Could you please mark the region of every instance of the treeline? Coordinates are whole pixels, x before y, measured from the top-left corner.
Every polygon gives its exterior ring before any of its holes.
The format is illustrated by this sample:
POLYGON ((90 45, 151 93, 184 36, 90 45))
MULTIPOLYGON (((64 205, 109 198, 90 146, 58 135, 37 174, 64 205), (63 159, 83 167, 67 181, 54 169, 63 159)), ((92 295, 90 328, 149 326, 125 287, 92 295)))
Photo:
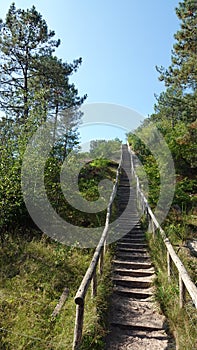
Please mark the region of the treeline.
MULTIPOLYGON (((197 5, 196 1, 188 0, 183 0, 176 9, 176 13, 180 21, 180 28, 174 36, 176 40, 173 49, 171 59, 171 64, 167 69, 163 67, 155 67, 159 73, 159 80, 165 82, 166 90, 156 97, 157 101, 154 108, 154 113, 149 118, 144 121, 137 131, 139 131, 153 123, 162 134, 172 154, 175 166, 176 176, 176 187, 173 205, 183 212, 187 212, 192 209, 194 214, 197 202, 197 138, 197 90, 196 92, 197 83, 197 5)), ((136 135, 129 133, 128 139, 136 153, 138 154, 145 168, 149 181, 149 186, 150 190, 149 197, 150 202, 153 207, 156 205, 159 194, 159 186, 160 182, 157 164, 151 152, 145 145, 136 135)))
POLYGON ((78 135, 77 128, 81 118, 79 108, 86 98, 87 95, 80 97, 74 84, 70 83, 69 77, 77 71, 82 62, 81 57, 70 63, 64 62, 54 54, 60 44, 60 40, 55 38, 55 32, 49 29, 46 22, 34 7, 26 10, 16 9, 14 2, 10 7, 4 21, 0 19, 0 109, 1 113, 0 122, 0 155, 1 159, 0 174, 0 227, 2 233, 26 222, 31 222, 26 209, 21 191, 21 169, 24 153, 29 140, 43 122, 50 122, 52 126, 51 130, 53 145, 45 171, 48 183, 55 179, 58 183, 58 170, 68 153, 78 145, 78 135))

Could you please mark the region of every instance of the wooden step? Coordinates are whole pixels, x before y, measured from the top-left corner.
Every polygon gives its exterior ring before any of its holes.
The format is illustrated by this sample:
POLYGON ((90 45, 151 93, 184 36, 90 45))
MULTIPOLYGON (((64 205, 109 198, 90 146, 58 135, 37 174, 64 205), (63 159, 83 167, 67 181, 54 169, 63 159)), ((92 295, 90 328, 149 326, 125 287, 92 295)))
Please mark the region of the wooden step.
POLYGON ((126 236, 125 234, 123 238, 122 236, 123 241, 126 237, 127 240, 127 238, 132 240, 139 239, 146 240, 146 238, 144 234, 142 233, 133 233, 135 234, 131 233, 127 233, 126 236))
POLYGON ((126 253, 122 254, 123 253, 117 253, 116 256, 117 259, 120 260, 128 262, 137 261, 141 262, 145 262, 150 261, 150 256, 139 256, 139 254, 133 255, 135 254, 131 255, 126 255, 126 253))
POLYGON ((133 259, 138 259, 139 257, 139 259, 143 258, 146 259, 150 258, 150 256, 147 252, 147 251, 141 253, 139 250, 134 251, 133 249, 133 251, 129 250, 131 251, 126 251, 117 249, 116 252, 116 256, 120 258, 121 259, 126 259, 124 260, 135 258, 133 259))
MULTIPOLYGON (((163 327, 154 325, 141 324, 127 323, 120 322, 116 321, 112 321, 111 324, 114 327, 122 328, 130 330, 135 330, 147 332, 162 331, 164 330, 163 327)), ((166 339, 166 336, 165 337, 166 339)))
POLYGON ((140 248, 136 249, 128 247, 125 247, 119 246, 119 243, 116 248, 116 251, 119 252, 124 252, 129 253, 133 254, 131 253, 147 254, 147 250, 143 249, 138 249, 140 248))
POLYGON ((136 238, 128 237, 124 237, 122 238, 118 241, 116 242, 127 243, 132 243, 130 244, 135 243, 144 244, 144 242, 146 242, 145 238, 136 238))
POLYGON ((118 267, 134 270, 142 270, 140 269, 146 270, 152 268, 152 266, 151 262, 143 262, 143 263, 138 261, 134 262, 128 261, 126 262, 122 260, 117 259, 113 260, 113 265, 116 266, 120 266, 118 267))
POLYGON ((134 289, 138 288, 143 289, 149 288, 152 284, 152 281, 149 277, 149 280, 146 276, 146 278, 133 277, 123 276, 116 276, 112 278, 113 282, 115 286, 120 286, 134 289))
POLYGON ((117 246, 119 248, 125 248, 140 249, 145 249, 145 248, 149 246, 147 244, 133 243, 134 242, 130 243, 118 241, 117 246))
POLYGON ((113 290, 115 294, 117 294, 121 296, 127 297, 135 299, 139 299, 141 300, 149 298, 153 296, 153 289, 151 288, 143 290, 140 288, 129 288, 121 286, 114 286, 113 290))
POLYGON ((116 275, 120 276, 124 276, 141 277, 145 277, 154 276, 155 274, 154 270, 153 268, 144 270, 143 269, 139 269, 135 270, 123 268, 114 268, 113 273, 116 275))
POLYGON ((119 226, 117 228, 122 226, 125 225, 129 225, 127 226, 131 225, 129 226, 133 225, 133 226, 130 232, 128 232, 128 235, 138 235, 140 234, 145 236, 145 234, 146 233, 142 232, 141 228, 138 228, 134 227, 134 221, 132 220, 128 222, 129 223, 123 222, 124 223, 119 222, 119 226))

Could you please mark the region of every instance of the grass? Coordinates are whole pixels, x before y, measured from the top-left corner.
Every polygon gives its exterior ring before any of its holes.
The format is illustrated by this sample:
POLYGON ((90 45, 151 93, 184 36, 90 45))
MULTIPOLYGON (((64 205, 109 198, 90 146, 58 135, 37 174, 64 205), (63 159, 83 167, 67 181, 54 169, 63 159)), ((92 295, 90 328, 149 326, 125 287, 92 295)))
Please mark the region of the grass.
POLYGON ((1 348, 6 349, 71 349, 75 314, 74 295, 88 266, 91 255, 91 251, 65 247, 48 239, 44 236, 39 239, 34 239, 29 242, 24 241, 22 237, 7 238, 6 249, 1 249, 2 266, 0 280, 0 291, 1 299, 0 308, 1 348), (54 308, 65 286, 69 288, 70 294, 65 306, 59 316, 54 321, 51 317, 54 308))
MULTIPOLYGON (((155 294, 155 298, 160 304, 161 308, 163 312, 166 316, 168 320, 170 331, 176 339, 177 349, 182 350, 193 350, 197 348, 197 335, 196 331, 197 327, 197 321, 196 310, 192 304, 191 299, 187 293, 186 298, 186 303, 184 308, 180 309, 179 304, 179 298, 178 275, 177 270, 175 266, 173 266, 172 271, 172 276, 170 282, 168 279, 167 272, 166 249, 163 242, 162 238, 158 234, 155 239, 149 234, 147 234, 152 260, 154 264, 156 269, 157 275, 155 282, 156 289, 155 294)), ((184 264, 189 260, 184 257, 183 256, 180 257, 184 264)), ((193 268, 189 271, 190 277, 193 272, 194 265, 193 268)))
MULTIPOLYGON (((79 286, 83 276, 90 262, 93 250, 72 248, 66 247, 54 242, 45 236, 29 241, 24 241, 23 236, 12 239, 8 237, 6 243, 6 248, 1 248, 1 252, 2 266, 0 278, 0 336, 1 350, 26 350, 30 349, 41 350, 49 349, 58 350, 72 349, 73 336, 75 317, 75 309, 74 296, 79 286), (63 308, 58 316, 54 320, 51 316, 62 292, 65 287, 69 288, 70 293, 63 308)), ((82 349, 103 349, 103 338, 106 333, 107 298, 110 293, 111 283, 110 274, 111 250, 109 250, 105 257, 104 272, 102 276, 97 278, 99 283, 97 296, 92 300, 89 289, 86 298, 85 314, 82 349)))

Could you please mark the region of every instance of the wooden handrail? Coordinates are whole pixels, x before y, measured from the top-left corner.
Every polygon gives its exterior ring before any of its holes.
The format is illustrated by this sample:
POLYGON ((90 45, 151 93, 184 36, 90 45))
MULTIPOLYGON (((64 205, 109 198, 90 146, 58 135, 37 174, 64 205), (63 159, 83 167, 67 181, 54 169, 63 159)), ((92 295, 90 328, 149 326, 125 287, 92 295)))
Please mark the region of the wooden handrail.
POLYGON ((132 174, 136 180, 137 198, 141 197, 143 204, 141 209, 147 214, 152 225, 152 232, 154 233, 156 229, 158 229, 162 237, 167 250, 168 276, 170 280, 171 268, 171 262, 173 261, 179 273, 179 285, 180 303, 180 307, 184 307, 185 297, 185 288, 186 288, 192 300, 195 307, 197 308, 197 288, 191 279, 188 273, 180 259, 177 255, 172 245, 166 235, 164 231, 161 227, 151 209, 145 196, 140 187, 140 182, 135 170, 133 159, 134 153, 127 142, 128 149, 130 153, 131 157, 131 168, 132 174))
POLYGON ((85 300, 86 294, 91 282, 93 283, 92 288, 92 296, 96 296, 97 284, 96 271, 98 263, 100 262, 99 269, 102 274, 102 267, 104 263, 104 256, 106 248, 106 242, 108 234, 109 225, 112 205, 116 194, 122 162, 122 151, 121 153, 121 157, 118 168, 116 174, 116 178, 110 198, 107 210, 105 225, 104 229, 101 236, 100 240, 96 248, 89 266, 84 276, 80 286, 77 292, 75 297, 76 309, 76 316, 74 334, 73 346, 73 350, 78 349, 82 339, 83 327, 84 312, 85 300))
POLYGON ((101 254, 101 251, 104 245, 104 241, 105 242, 108 229, 108 225, 107 225, 104 230, 101 238, 94 253, 93 257, 84 277, 78 290, 75 297, 75 303, 79 305, 83 305, 86 294, 96 268, 101 254))

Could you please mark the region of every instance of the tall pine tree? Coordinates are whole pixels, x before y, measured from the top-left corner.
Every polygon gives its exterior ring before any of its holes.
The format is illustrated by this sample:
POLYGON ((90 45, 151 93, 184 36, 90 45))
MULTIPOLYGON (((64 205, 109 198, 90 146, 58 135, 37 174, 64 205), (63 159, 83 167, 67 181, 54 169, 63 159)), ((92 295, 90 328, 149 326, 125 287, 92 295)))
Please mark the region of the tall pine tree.
POLYGON ((54 40, 55 32, 48 29, 47 23, 37 11, 35 7, 26 10, 16 9, 14 2, 8 11, 5 22, 1 21, 0 29, 0 56, 1 62, 0 87, 0 108, 5 111, 7 115, 15 116, 21 122, 26 123, 31 111, 35 109, 36 113, 40 113, 45 120, 48 113, 56 114, 62 109, 79 105, 84 101, 85 97, 81 98, 78 96, 78 92, 74 85, 69 83, 69 76, 76 71, 81 63, 81 58, 76 60, 71 64, 65 63, 61 60, 53 56, 54 51, 60 44, 60 40, 54 40))
MULTIPOLYGON (((41 123, 49 120, 53 126, 53 133, 55 145, 50 162, 55 166, 57 158, 61 163, 67 154, 78 142, 78 135, 77 130, 81 115, 78 109, 87 96, 80 97, 76 88, 69 80, 71 74, 75 73, 82 61, 81 57, 69 64, 54 56, 55 49, 60 45, 60 40, 55 40, 55 32, 48 29, 47 23, 37 11, 35 7, 26 10, 16 9, 14 2, 9 9, 5 21, 0 20, 0 110, 6 114, 0 120, 0 154, 1 158, 0 177, 0 210, 1 214, 0 225, 15 224, 22 217, 28 217, 21 191, 21 166, 23 159, 23 155, 29 139, 41 123)), ((46 168, 50 177, 50 169, 46 168)))

